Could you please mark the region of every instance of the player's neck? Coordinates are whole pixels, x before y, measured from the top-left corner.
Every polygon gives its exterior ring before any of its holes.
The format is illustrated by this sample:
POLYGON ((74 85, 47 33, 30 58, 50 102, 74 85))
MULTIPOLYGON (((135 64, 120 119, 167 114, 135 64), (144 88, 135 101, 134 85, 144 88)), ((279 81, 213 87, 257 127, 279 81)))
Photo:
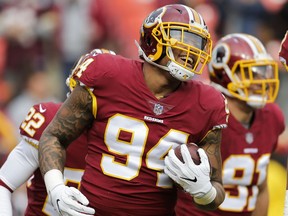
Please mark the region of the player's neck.
POLYGON ((144 79, 146 83, 147 86, 154 95, 156 98, 160 99, 164 97, 177 90, 181 83, 181 82, 177 80, 170 75, 168 71, 166 71, 162 70, 155 66, 151 65, 148 63, 144 63, 143 70, 144 79))
POLYGON ((252 123, 253 118, 254 110, 245 103, 247 102, 240 101, 236 99, 234 99, 228 98, 228 106, 231 113, 237 121, 238 121, 244 126, 248 128, 249 128, 252 123))

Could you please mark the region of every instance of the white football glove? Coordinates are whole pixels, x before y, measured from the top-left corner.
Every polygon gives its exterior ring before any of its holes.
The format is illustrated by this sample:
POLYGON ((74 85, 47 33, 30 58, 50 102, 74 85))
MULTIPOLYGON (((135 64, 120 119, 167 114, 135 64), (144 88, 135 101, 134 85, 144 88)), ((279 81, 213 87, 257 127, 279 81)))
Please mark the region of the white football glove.
POLYGON ((195 198, 201 198, 206 194, 211 191, 212 187, 210 180, 210 167, 209 160, 204 150, 199 147, 198 151, 201 163, 197 166, 192 159, 186 144, 181 144, 181 152, 183 159, 184 163, 177 158, 174 152, 174 149, 171 149, 168 154, 165 158, 164 163, 165 161, 164 171, 172 180, 181 186, 184 190, 190 194, 195 198))
POLYGON ((77 189, 73 187, 68 187, 63 184, 55 187, 49 194, 50 200, 54 208, 59 214, 59 215, 66 216, 72 215, 75 216, 81 216, 94 215, 95 211, 93 208, 87 207, 89 203, 88 199, 77 189))
POLYGON ((88 199, 77 189, 73 187, 69 187, 64 185, 63 176, 62 172, 56 169, 52 169, 44 175, 44 179, 48 194, 50 202, 51 202, 54 208, 60 215, 65 216, 89 216, 94 215, 95 211, 93 208, 87 206, 89 203, 88 199))

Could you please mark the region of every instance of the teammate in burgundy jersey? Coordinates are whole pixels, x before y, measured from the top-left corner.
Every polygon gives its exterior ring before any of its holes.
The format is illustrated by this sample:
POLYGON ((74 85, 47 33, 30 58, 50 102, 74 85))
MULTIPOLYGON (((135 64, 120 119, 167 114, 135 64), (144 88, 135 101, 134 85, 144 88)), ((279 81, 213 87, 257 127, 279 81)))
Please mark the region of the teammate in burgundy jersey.
MULTIPOLYGON (((189 7, 182 5, 168 5, 153 11, 142 24, 139 50, 140 56, 144 61, 132 60, 116 55, 88 55, 80 60, 69 82, 76 86, 72 93, 64 103, 55 117, 42 135, 39 144, 39 154, 40 168, 53 204, 59 213, 67 215, 103 215, 123 216, 132 215, 167 216, 174 215, 174 208, 176 200, 176 188, 168 175, 181 184, 202 203, 203 208, 212 209, 218 206, 224 199, 224 190, 221 183, 221 165, 220 149, 221 129, 226 126, 228 114, 224 96, 212 87, 192 80, 194 74, 201 74, 204 66, 209 59, 212 45, 209 33, 201 15, 189 7), (80 193, 72 192, 70 187, 64 186, 62 178, 63 165, 61 161, 65 158, 65 148, 88 126, 88 152, 86 158, 86 166, 81 183, 80 193), (194 172, 184 163, 178 177, 164 173, 164 164, 167 171, 174 168, 163 162, 172 160, 173 150, 176 146, 191 142, 199 144, 205 149, 209 148, 206 155, 204 149, 200 150, 202 162, 194 172), (183 184, 183 179, 188 182, 197 176, 197 181, 183 184), (210 180, 210 169, 208 155, 212 166, 210 180), (194 175, 186 175, 186 170, 194 175)), ((183 153, 189 151, 184 147, 183 153)))
MULTIPOLYGON (((1 206, 0 211, 0 215, 13 216, 11 198, 11 193, 23 184, 30 178, 29 182, 27 186, 28 204, 25 212, 25 216, 58 215, 47 196, 46 188, 38 166, 39 166, 38 157, 38 144, 41 134, 50 122, 62 104, 48 103, 42 103, 33 106, 20 126, 20 132, 22 140, 12 151, 0 170, 0 200, 1 206)), ((85 131, 84 133, 72 143, 67 150, 67 157, 64 169, 64 178, 65 184, 79 188, 79 183, 83 174, 85 163, 85 158, 87 151, 87 135, 85 131)), ((98 55, 104 53, 116 54, 112 51, 103 49, 95 49, 90 52, 94 55, 98 55)), ((73 89, 73 84, 67 79, 71 92, 73 89)))
MULTIPOLYGON (((26 118, 21 125, 20 130, 22 137, 33 145, 35 139, 37 145, 39 139, 43 131, 50 122, 56 113, 61 104, 47 103, 42 103, 42 104, 34 106, 30 110, 26 118), (37 126, 33 124, 33 122, 36 122, 37 126)), ((68 185, 72 185, 76 187, 80 187, 79 183, 81 179, 85 165, 85 156, 87 152, 87 140, 86 133, 83 133, 80 137, 71 144, 67 150, 67 158, 64 170, 65 182, 68 185)), ((39 167, 34 173, 31 179, 31 183, 27 185, 28 201, 28 205, 26 210, 25 215, 55 215, 56 213, 48 200, 47 194, 44 182, 40 172, 39 167)))
MULTIPOLYGON (((38 141, 43 131, 50 122, 61 105, 62 104, 48 103, 42 103, 33 106, 20 126, 20 133, 22 137, 22 141, 10 154, 7 160, 1 168, 0 175, 0 185, 5 187, 12 192, 28 180, 28 178, 32 175, 31 179, 27 185, 28 201, 28 205, 26 209, 25 215, 29 216, 50 215, 57 215, 54 209, 48 199, 45 185, 38 166, 38 154, 37 156, 38 141), (25 166, 26 160, 30 166, 29 168, 25 166)), ((83 174, 85 163, 85 156, 87 152, 87 141, 86 132, 71 144, 67 150, 67 158, 64 170, 65 181, 69 186, 69 183, 76 187, 80 186, 79 183, 83 174)), ((6 207, 1 204, 0 213, 6 207)))
MULTIPOLYGON (((287 30, 281 42, 281 45, 279 51, 279 59, 287 71, 288 71, 288 30, 287 30)), ((286 184, 286 189, 284 207, 284 214, 282 215, 288 215, 288 173, 287 173, 286 184)), ((285 130, 285 131, 280 138, 280 144, 285 142, 281 142, 282 140, 286 140, 288 139, 287 134, 288 134, 287 129, 288 131, 287 126, 285 130)), ((287 164, 286 171, 287 171, 288 167, 288 162, 287 164)), ((283 145, 285 149, 288 147, 285 148, 285 145, 283 145)), ((282 147, 281 145, 280 147, 282 147)))
POLYGON ((279 59, 286 69, 288 72, 288 30, 287 30, 281 42, 281 45, 279 51, 279 59))
POLYGON ((267 215, 269 200, 267 182, 267 169, 271 155, 276 147, 278 138, 285 128, 283 114, 279 107, 273 103, 278 93, 279 84, 277 62, 273 60, 266 52, 265 48, 259 40, 251 35, 241 34, 232 34, 226 36, 219 41, 213 50, 211 63, 209 63, 209 68, 211 83, 213 85, 227 96, 228 104, 231 113, 229 119, 228 128, 223 130, 221 151, 223 164, 223 170, 222 177, 226 195, 225 200, 216 211, 210 212, 204 212, 199 209, 194 207, 189 204, 193 199, 180 191, 176 209, 177 216, 195 215, 224 216, 243 215, 241 216, 262 215, 267 215))

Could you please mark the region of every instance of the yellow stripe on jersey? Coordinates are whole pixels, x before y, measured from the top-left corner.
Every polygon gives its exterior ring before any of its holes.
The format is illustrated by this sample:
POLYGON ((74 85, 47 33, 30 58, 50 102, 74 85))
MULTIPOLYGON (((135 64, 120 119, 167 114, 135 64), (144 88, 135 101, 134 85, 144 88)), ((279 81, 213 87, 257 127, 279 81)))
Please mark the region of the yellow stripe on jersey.
POLYGON ((97 115, 97 101, 96 97, 91 90, 90 88, 89 90, 89 88, 85 86, 86 90, 88 91, 92 98, 92 113, 94 117, 95 119, 97 115))

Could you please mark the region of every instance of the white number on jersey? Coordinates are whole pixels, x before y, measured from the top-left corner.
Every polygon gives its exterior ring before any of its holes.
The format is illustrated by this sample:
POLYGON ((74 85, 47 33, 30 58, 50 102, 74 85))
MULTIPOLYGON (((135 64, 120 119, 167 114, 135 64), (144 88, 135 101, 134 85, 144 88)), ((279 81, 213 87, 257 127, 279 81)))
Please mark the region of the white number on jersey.
MULTIPOLYGON (((113 155, 103 154, 101 162, 101 167, 104 174, 117 178, 126 180, 130 180, 138 176, 143 160, 143 154, 146 144, 149 132, 149 129, 144 121, 134 118, 119 114, 112 116, 109 120, 106 128, 104 140, 109 151, 115 154, 126 156, 127 160, 126 163, 121 163, 116 161, 113 155), (132 134, 130 142, 126 142, 119 139, 119 134, 122 132, 127 132, 132 134)), ((164 165, 164 157, 172 147, 174 145, 187 142, 189 134, 179 131, 171 129, 166 135, 162 137, 154 147, 149 151, 144 159, 149 169, 157 171, 157 181, 155 184, 160 187, 166 187, 164 188, 172 187, 172 182, 168 176, 163 173, 164 165)))
POLYGON ((259 191, 258 186, 265 180, 267 173, 267 168, 270 158, 270 154, 263 155, 256 161, 249 155, 232 155, 223 162, 223 183, 227 189, 230 184, 232 188, 236 187, 238 194, 234 195, 229 193, 229 189, 226 190, 226 194, 224 202, 220 205, 219 209, 225 211, 242 212, 245 207, 251 211, 255 209, 256 202, 259 191), (250 194, 247 186, 251 185, 252 182, 256 175, 254 174, 258 174, 257 185, 252 185, 252 194, 250 194), (243 174, 239 177, 234 175, 239 171, 243 174))

